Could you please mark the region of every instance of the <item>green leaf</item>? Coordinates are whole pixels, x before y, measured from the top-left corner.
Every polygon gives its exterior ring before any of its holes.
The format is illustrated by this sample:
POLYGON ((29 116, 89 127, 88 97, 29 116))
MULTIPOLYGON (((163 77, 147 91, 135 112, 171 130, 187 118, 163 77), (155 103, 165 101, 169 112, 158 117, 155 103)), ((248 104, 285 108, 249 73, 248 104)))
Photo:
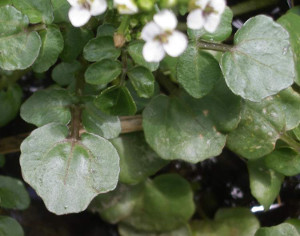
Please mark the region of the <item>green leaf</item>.
POLYGON ((222 74, 220 69, 219 64, 216 60, 212 55, 208 53, 203 51, 199 51, 195 43, 191 43, 185 51, 179 58, 177 65, 177 80, 190 95, 196 98, 200 98, 204 96, 209 93, 212 89, 217 80, 221 78, 222 74))
POLYGON ((112 143, 118 152, 120 157, 120 182, 128 184, 136 184, 144 180, 149 176, 154 174, 168 163, 167 161, 161 159, 147 144, 145 140, 143 132, 127 134, 121 136, 115 139, 111 140, 112 143))
POLYGON ((112 116, 105 114, 100 110, 96 108, 93 102, 89 102, 85 103, 84 108, 82 112, 82 123, 87 132, 95 134, 103 137, 107 139, 109 139, 117 137, 121 132, 121 124, 119 118, 116 116, 112 116))
POLYGON ((288 219, 284 222, 287 223, 288 223, 294 226, 297 230, 300 235, 300 220, 299 219, 295 219, 289 218, 291 219, 288 219))
POLYGON ((232 91, 246 99, 257 102, 286 88, 292 84, 295 77, 295 71, 292 51, 290 47, 289 39, 289 35, 287 31, 269 17, 263 15, 259 15, 248 20, 240 30, 236 34, 234 40, 234 47, 223 55, 221 61, 221 65, 227 84, 232 91))
POLYGON ((274 151, 270 154, 265 157, 264 156, 266 166, 286 176, 292 176, 296 175, 300 173, 300 155, 296 152, 293 150, 289 148, 282 148, 284 149, 279 149, 274 151))
POLYGON ((143 66, 147 68, 151 71, 154 71, 158 69, 159 65, 159 63, 155 62, 149 62, 145 61, 145 60, 142 53, 144 44, 144 42, 140 41, 134 41, 130 43, 127 49, 129 54, 132 58, 136 64, 143 66))
POLYGON ((51 5, 51 0, 12 0, 13 5, 24 14, 27 15, 31 24, 35 24, 43 22, 43 23, 47 24, 51 24, 54 20, 52 4, 51 5))
POLYGON ((38 91, 31 96, 21 107, 20 116, 21 114, 22 119, 29 123, 33 124, 39 127, 52 122, 57 122, 63 124, 68 124, 71 119, 71 114, 70 107, 73 103, 73 99, 66 90, 53 88, 53 89, 42 90, 38 91))
POLYGON ((252 195, 256 198, 259 203, 263 205, 265 210, 268 210, 271 205, 279 194, 279 193, 284 177, 283 175, 277 172, 266 167, 263 158, 258 160, 252 160, 247 162, 250 182, 250 187, 252 195))
POLYGON ((295 81, 299 86, 300 84, 300 40, 299 42, 300 34, 300 27, 299 23, 300 19, 300 15, 298 15, 292 12, 290 12, 278 18, 278 23, 282 25, 289 33, 290 37, 290 41, 291 47, 294 53, 294 57, 296 68, 297 75, 295 79, 295 81))
POLYGON ((272 97, 270 97, 259 103, 256 103, 248 101, 244 102, 242 109, 242 117, 240 122, 237 128, 228 135, 227 142, 227 146, 234 152, 244 157, 249 159, 253 159, 261 157, 268 154, 274 150, 276 141, 280 137, 280 133, 285 126, 285 115, 281 105, 278 101, 272 97))
POLYGON ((64 47, 63 51, 60 56, 62 60, 67 62, 71 62, 77 59, 77 57, 81 54, 83 49, 86 44, 93 36, 93 35, 92 31, 86 29, 73 27, 72 25, 67 25, 62 32, 64 39, 64 47))
POLYGON ((155 79, 151 71, 150 71, 146 68, 142 66, 137 66, 129 70, 127 74, 133 86, 137 92, 137 93, 140 97, 147 98, 151 97, 153 95, 154 91, 154 87, 155 79))
POLYGON ((199 30, 195 30, 189 29, 187 30, 188 36, 192 39, 197 39, 201 38, 205 40, 214 41, 223 41, 226 39, 231 35, 232 31, 232 24, 233 14, 230 8, 226 7, 221 17, 220 23, 215 32, 214 33, 210 33, 208 32, 203 28, 199 30))
POLYGON ((296 229, 293 225, 287 223, 283 223, 276 226, 270 227, 263 227, 256 231, 255 236, 284 236, 282 235, 289 236, 299 236, 299 235, 296 229))
POLYGON ((17 221, 10 217, 4 216, 0 216, 0 229, 1 235, 6 236, 24 236, 24 234, 23 230, 21 226, 17 221))
POLYGON ((123 86, 112 86, 102 92, 95 100, 95 105, 104 112, 111 115, 116 115, 120 116, 125 115, 134 115, 136 112, 136 106, 127 88, 123 86))
POLYGON ((94 85, 107 84, 116 79, 122 72, 122 66, 120 62, 109 59, 104 59, 89 66, 86 71, 85 74, 85 79, 87 83, 94 84, 94 85))
POLYGON ((11 5, 12 4, 11 1, 13 0, 2 0, 0 3, 0 7, 7 5, 11 5))
POLYGON ((0 120, 0 127, 3 127, 13 119, 15 118, 19 111, 20 105, 21 107, 22 92, 21 88, 16 84, 9 86, 6 91, 4 90, 0 90, 0 115, 1 113, 0 120))
POLYGON ((85 210, 92 199, 99 194, 113 190, 117 186, 119 171, 119 159, 118 154, 112 144, 105 139, 96 135, 85 133, 81 135, 80 141, 68 138, 69 131, 67 127, 63 125, 53 123, 44 126, 33 131, 29 137, 24 140, 21 146, 21 152, 20 163, 24 180, 34 188, 39 196, 43 199, 48 210, 58 215, 79 212, 85 210))
POLYGON ((151 181, 149 180, 145 182, 144 192, 138 200, 133 210, 129 216, 123 220, 124 223, 138 230, 145 231, 149 231, 162 232, 174 230, 181 226, 186 224, 194 213, 195 208, 193 200, 193 193, 188 181, 176 174, 166 174, 158 176, 151 181))
POLYGON ((8 5, 0 8, 0 17, 1 21, 0 28, 0 68, 7 70, 20 70, 25 69, 31 66, 34 62, 38 56, 40 50, 41 44, 41 40, 37 32, 34 31, 28 32, 23 29, 28 26, 29 22, 27 16, 21 15, 23 14, 13 7, 8 5))
POLYGON ((69 22, 68 14, 69 8, 70 10, 70 5, 67 1, 63 0, 51 0, 53 6, 54 22, 52 23, 60 23, 69 22))
POLYGON ((72 83, 72 82, 76 80, 75 77, 76 72, 77 72, 81 69, 81 65, 78 61, 75 61, 71 62, 63 62, 55 66, 53 70, 52 71, 52 79, 57 83, 62 86, 68 85, 72 83))
POLYGON ((11 209, 15 209, 22 210, 26 209, 29 205, 30 203, 30 199, 29 195, 26 190, 24 185, 20 180, 13 178, 4 176, 0 176, 0 206, 4 208, 11 209))
POLYGON ((225 144, 226 137, 217 131, 213 123, 209 118, 205 116, 205 112, 198 105, 200 101, 189 97, 184 100, 175 97, 171 98, 163 95, 159 95, 152 100, 143 112, 143 126, 147 143, 156 151, 161 158, 168 160, 181 159, 190 162, 195 163, 220 154, 225 144))
POLYGON ((124 224, 120 224, 118 227, 118 230, 121 236, 192 236, 192 234, 188 225, 180 227, 180 228, 173 230, 169 232, 159 233, 151 232, 147 232, 139 231, 135 229, 124 224))
POLYGON ((122 50, 115 48, 113 38, 109 36, 104 36, 102 37, 98 37, 90 40, 84 48, 83 54, 85 59, 92 62, 100 61, 104 59, 113 59, 113 60, 119 57, 122 50))
POLYGON ((109 36, 113 37, 116 29, 113 25, 109 24, 102 24, 104 25, 100 25, 97 29, 97 37, 100 36, 100 37, 105 36, 109 36))
POLYGON ((144 189, 144 183, 136 185, 125 185, 119 183, 116 189, 108 193, 102 194, 97 196, 90 204, 89 209, 94 212, 98 212, 101 216, 101 218, 110 223, 115 224, 122 220, 130 215, 134 208, 137 201, 140 197, 144 189))
POLYGON ((192 235, 195 236, 222 236, 233 236, 231 235, 230 234, 230 229, 226 223, 209 220, 193 220, 190 224, 191 229, 192 231, 192 235))
POLYGON ((60 53, 62 52, 64 44, 63 38, 61 33, 58 27, 56 26, 49 26, 44 30, 39 32, 42 42, 42 46, 40 50, 40 53, 37 59, 33 65, 33 68, 35 72, 40 73, 47 71, 57 60, 60 53))

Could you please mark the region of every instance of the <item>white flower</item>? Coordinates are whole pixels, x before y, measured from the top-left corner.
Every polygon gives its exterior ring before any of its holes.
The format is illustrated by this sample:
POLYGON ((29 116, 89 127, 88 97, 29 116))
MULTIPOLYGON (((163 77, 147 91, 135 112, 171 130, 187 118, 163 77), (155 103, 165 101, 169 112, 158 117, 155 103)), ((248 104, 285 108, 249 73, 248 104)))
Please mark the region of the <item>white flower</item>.
POLYGON ((134 1, 132 0, 114 0, 114 4, 115 8, 117 8, 119 13, 122 14, 134 14, 138 12, 138 8, 134 1))
POLYGON ((195 3, 196 9, 192 10, 189 14, 187 18, 187 24, 188 28, 195 29, 201 29, 203 26, 206 31, 213 33, 217 28, 220 22, 222 13, 224 12, 226 5, 225 0, 196 0, 195 3))
POLYGON ((177 19, 173 12, 168 10, 163 10, 154 16, 153 21, 146 24, 142 31, 141 36, 146 42, 143 48, 143 55, 146 61, 151 62, 157 62, 161 61, 164 57, 166 53, 172 57, 176 57, 185 51, 188 43, 187 37, 182 33, 175 30, 177 23, 177 19))
POLYGON ((92 16, 96 16, 101 14, 105 12, 107 8, 107 4, 106 0, 68 0, 69 4, 70 3, 71 7, 69 11, 69 18, 73 26, 78 27, 82 26, 88 22, 91 17, 92 16))

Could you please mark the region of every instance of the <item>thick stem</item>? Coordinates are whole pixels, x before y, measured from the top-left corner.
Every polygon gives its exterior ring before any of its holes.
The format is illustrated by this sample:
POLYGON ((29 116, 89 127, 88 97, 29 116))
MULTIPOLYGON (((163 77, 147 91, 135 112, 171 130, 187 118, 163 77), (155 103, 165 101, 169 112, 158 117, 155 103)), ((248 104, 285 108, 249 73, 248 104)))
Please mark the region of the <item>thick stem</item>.
POLYGON ((128 15, 124 15, 122 19, 122 21, 120 25, 117 30, 117 33, 120 34, 125 35, 127 29, 129 24, 130 16, 128 15))
POLYGON ((80 132, 81 118, 81 110, 80 106, 77 106, 75 105, 71 107, 72 120, 71 121, 71 139, 75 140, 79 140, 80 136, 80 132))
POLYGON ((226 44, 216 43, 208 42, 203 40, 199 40, 198 42, 197 40, 197 46, 202 49, 209 50, 225 52, 230 51, 232 48, 232 46, 226 44))
POLYGON ((295 150, 295 151, 300 152, 300 143, 299 143, 289 136, 287 134, 283 133, 280 137, 280 139, 286 143, 295 150))

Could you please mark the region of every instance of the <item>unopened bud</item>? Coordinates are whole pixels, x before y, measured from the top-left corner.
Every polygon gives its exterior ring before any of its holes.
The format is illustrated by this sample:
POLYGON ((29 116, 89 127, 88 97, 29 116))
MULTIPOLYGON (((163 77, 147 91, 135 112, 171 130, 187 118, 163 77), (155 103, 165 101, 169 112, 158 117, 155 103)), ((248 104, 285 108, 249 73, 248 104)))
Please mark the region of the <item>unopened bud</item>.
POLYGON ((125 37, 124 35, 119 33, 115 33, 114 36, 114 44, 116 48, 120 48, 123 47, 126 41, 125 37))

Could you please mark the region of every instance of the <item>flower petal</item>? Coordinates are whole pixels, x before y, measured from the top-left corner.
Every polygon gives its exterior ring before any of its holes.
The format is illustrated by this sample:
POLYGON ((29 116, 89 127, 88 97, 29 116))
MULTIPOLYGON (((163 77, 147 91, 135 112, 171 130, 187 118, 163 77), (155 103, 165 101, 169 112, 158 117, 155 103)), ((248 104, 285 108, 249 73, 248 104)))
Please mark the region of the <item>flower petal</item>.
POLYGON ((117 7, 118 10, 120 14, 134 14, 138 12, 138 8, 136 4, 131 0, 114 0, 114 6, 117 7))
POLYGON ((225 0, 211 0, 209 4, 209 6, 210 6, 220 15, 224 12, 226 5, 226 4, 225 0))
POLYGON ((102 14, 106 11, 107 7, 107 3, 106 0, 95 0, 93 1, 89 1, 90 3, 91 9, 90 7, 90 12, 92 16, 96 16, 102 14))
POLYGON ((71 7, 69 11, 69 18, 73 26, 78 27, 82 26, 88 22, 91 16, 90 12, 87 9, 83 8, 75 7, 71 7))
POLYGON ((147 41, 143 48, 143 56, 146 61, 151 62, 157 62, 161 61, 164 57, 165 56, 165 52, 163 47, 161 43, 157 40, 147 41))
POLYGON ((165 31, 173 31, 176 27, 178 22, 176 17, 174 13, 172 11, 168 10, 163 10, 158 13, 154 15, 154 22, 158 25, 165 31))
POLYGON ((144 27, 141 33, 141 35, 142 39, 146 41, 150 41, 154 39, 154 38, 162 33, 162 32, 161 28, 154 22, 152 21, 148 23, 144 26, 144 27))
POLYGON ((202 9, 206 9, 205 8, 210 0, 197 0, 195 3, 195 5, 202 9))
POLYGON ((168 55, 173 56, 171 57, 176 57, 183 53, 185 50, 188 44, 188 41, 186 35, 181 32, 177 31, 174 31, 169 37, 167 43, 163 44, 164 49, 168 55))
POLYGON ((71 6, 78 7, 82 6, 81 5, 78 1, 79 0, 67 0, 71 6))
POLYGON ((201 9, 197 9, 190 12, 187 18, 187 24, 188 28, 193 29, 201 29, 203 27, 204 23, 203 11, 201 9))
POLYGON ((211 33, 215 32, 219 24, 221 19, 221 15, 217 14, 211 14, 207 16, 205 20, 204 27, 206 31, 211 33))

